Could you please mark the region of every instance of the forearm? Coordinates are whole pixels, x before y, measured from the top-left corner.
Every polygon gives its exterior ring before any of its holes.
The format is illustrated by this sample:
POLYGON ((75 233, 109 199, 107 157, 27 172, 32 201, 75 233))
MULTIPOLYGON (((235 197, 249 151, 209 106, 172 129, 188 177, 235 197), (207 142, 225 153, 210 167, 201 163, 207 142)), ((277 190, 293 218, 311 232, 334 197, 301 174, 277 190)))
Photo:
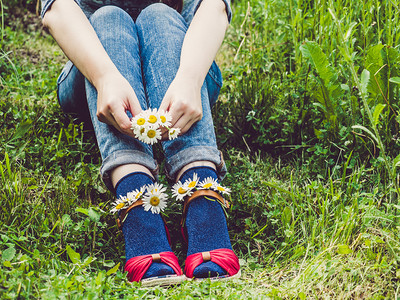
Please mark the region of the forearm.
POLYGON ((201 86, 214 59, 223 41, 228 24, 228 20, 225 5, 223 1, 213 0, 203 0, 192 21, 185 36, 181 54, 180 65, 177 76, 181 76, 194 82, 197 86, 201 86))
POLYGON ((96 86, 102 79, 105 75, 118 71, 101 44, 92 26, 78 5, 72 0, 58 0, 53 3, 50 9, 45 15, 43 19, 43 25, 48 28, 51 34, 71 61, 72 61, 88 80, 96 86))

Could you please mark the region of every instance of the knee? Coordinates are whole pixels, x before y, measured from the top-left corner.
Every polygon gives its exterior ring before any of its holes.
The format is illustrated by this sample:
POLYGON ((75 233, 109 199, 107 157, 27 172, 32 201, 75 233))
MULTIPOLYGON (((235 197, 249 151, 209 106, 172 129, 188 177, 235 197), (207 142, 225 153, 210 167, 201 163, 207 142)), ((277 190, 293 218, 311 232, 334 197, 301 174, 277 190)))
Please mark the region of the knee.
POLYGON ((181 15, 174 9, 165 4, 161 3, 155 3, 148 6, 144 9, 142 11, 139 15, 136 22, 138 24, 152 24, 152 26, 162 25, 165 26, 165 22, 169 20, 175 20, 181 18, 181 15))
POLYGON ((93 13, 90 18, 90 22, 95 29, 100 27, 110 26, 114 26, 110 28, 116 28, 120 23, 125 24, 134 23, 132 19, 129 14, 122 9, 116 6, 111 5, 107 5, 100 8, 93 13))

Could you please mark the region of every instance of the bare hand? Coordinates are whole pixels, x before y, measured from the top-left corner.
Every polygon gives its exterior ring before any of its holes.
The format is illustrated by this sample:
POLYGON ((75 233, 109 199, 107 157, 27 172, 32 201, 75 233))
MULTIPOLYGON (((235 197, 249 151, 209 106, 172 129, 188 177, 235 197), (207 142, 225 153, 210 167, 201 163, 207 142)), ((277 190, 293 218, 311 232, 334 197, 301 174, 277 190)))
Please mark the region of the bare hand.
POLYGON ((121 132, 130 136, 135 137, 131 129, 131 122, 126 112, 130 111, 134 116, 142 111, 140 104, 133 89, 125 78, 120 74, 107 74, 101 81, 96 88, 98 93, 97 106, 97 112, 96 114, 99 121, 113 126, 121 132))
MULTIPOLYGON (((160 106, 160 110, 169 111, 172 117, 171 126, 172 127, 181 129, 181 135, 187 132, 195 122, 201 120, 203 112, 202 113, 201 91, 200 92, 201 87, 198 87, 189 80, 187 80, 176 77, 168 89, 160 106)), ((163 138, 165 138, 165 134, 163 134, 163 138)))

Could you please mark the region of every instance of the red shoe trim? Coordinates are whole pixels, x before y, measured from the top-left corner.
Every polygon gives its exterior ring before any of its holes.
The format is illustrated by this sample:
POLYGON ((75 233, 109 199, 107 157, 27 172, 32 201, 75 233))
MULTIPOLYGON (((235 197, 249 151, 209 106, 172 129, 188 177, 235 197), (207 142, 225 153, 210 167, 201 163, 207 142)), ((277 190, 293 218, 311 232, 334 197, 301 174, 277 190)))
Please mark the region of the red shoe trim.
MULTIPOLYGON (((128 260, 125 266, 125 269, 128 273, 127 277, 130 282, 134 281, 139 282, 149 268, 153 261, 154 255, 150 254, 151 255, 146 255, 134 257, 128 260)), ((162 252, 158 254, 162 262, 171 267, 174 271, 179 276, 183 274, 181 269, 177 258, 173 252, 162 252)), ((158 260, 158 255, 157 258, 158 260)))
POLYGON ((185 263, 185 268, 184 270, 187 277, 192 278, 193 276, 194 269, 202 263, 204 262, 203 257, 206 257, 206 259, 211 258, 209 260, 215 263, 221 267, 226 270, 230 277, 238 273, 240 269, 239 261, 237 257, 232 250, 228 249, 216 249, 208 252, 207 251, 204 256, 203 255, 204 252, 196 253, 188 256, 185 263))

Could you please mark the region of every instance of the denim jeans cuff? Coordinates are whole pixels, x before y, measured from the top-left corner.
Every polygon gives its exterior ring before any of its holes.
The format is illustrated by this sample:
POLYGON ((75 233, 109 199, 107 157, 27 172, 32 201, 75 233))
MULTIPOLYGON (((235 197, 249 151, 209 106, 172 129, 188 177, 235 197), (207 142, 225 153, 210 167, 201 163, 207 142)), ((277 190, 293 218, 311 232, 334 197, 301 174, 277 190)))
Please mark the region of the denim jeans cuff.
POLYGON ((217 149, 213 147, 205 146, 195 146, 193 147, 187 148, 179 152, 168 159, 165 166, 166 170, 166 174, 169 180, 174 182, 176 178, 177 173, 184 167, 188 164, 193 162, 200 161, 209 161, 215 164, 217 169, 218 178, 221 180, 226 176, 227 170, 223 157, 222 153, 217 149))
POLYGON ((158 175, 159 169, 157 162, 149 155, 140 151, 134 150, 120 150, 114 152, 103 160, 102 166, 100 170, 100 173, 105 184, 110 191, 114 192, 114 188, 112 184, 111 177, 111 171, 117 167, 122 165, 131 164, 139 164, 149 169, 156 179, 158 175))

